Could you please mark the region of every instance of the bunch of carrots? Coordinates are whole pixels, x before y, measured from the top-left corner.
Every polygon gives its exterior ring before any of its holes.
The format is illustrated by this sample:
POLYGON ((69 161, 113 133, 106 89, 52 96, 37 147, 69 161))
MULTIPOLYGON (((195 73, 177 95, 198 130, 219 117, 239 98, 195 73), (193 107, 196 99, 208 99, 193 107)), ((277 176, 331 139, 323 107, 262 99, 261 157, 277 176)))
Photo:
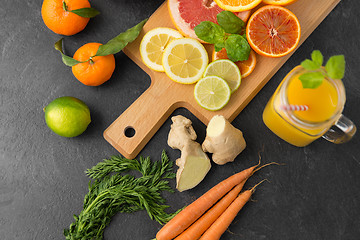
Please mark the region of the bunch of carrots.
POLYGON ((260 162, 259 164, 244 170, 224 180, 215 186, 180 212, 172 219, 157 233, 156 240, 169 240, 173 239, 178 240, 194 240, 198 239, 203 240, 213 240, 220 239, 221 236, 226 230, 238 213, 249 200, 258 185, 262 183, 264 180, 259 183, 252 188, 241 193, 240 193, 247 179, 260 169, 271 164, 278 164, 276 163, 271 163, 260 166, 260 162))

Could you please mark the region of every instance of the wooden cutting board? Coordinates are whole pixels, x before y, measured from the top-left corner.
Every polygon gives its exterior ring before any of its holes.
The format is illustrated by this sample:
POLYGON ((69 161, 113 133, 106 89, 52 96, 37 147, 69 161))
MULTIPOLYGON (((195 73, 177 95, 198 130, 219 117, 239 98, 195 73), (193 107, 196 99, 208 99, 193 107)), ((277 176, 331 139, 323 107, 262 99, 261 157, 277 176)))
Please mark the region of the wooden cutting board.
MULTIPOLYGON (((167 2, 164 2, 154 13, 149 19, 139 37, 133 42, 126 47, 123 51, 151 77, 151 84, 149 88, 127 109, 104 131, 104 138, 124 156, 131 159, 136 157, 138 154, 175 109, 181 107, 187 108, 191 112, 206 125, 213 116, 218 114, 223 115, 231 122, 289 58, 291 54, 281 58, 268 58, 257 55, 257 64, 253 73, 248 77, 242 80, 241 86, 231 97, 230 101, 222 110, 214 112, 209 111, 202 108, 196 103, 193 94, 194 85, 185 85, 173 82, 163 73, 153 71, 146 67, 142 62, 139 51, 139 46, 142 38, 147 31, 157 27, 168 27, 175 28, 171 21, 167 7, 167 2), (129 132, 134 134, 132 137, 129 132)), ((340 1, 341 0, 298 0, 297 2, 287 7, 297 15, 301 25, 301 38, 299 47, 305 40, 340 1)), ((211 59, 212 45, 205 45, 211 59)))

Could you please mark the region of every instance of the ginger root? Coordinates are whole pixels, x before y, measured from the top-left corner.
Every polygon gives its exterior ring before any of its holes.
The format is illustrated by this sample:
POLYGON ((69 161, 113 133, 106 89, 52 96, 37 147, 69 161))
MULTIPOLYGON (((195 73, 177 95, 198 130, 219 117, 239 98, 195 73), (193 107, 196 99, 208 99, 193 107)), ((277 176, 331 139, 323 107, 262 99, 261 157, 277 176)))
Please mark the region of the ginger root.
POLYGON ((213 153, 212 159, 216 164, 222 165, 228 162, 232 162, 236 157, 239 154, 245 149, 246 145, 245 140, 241 131, 233 126, 232 126, 230 122, 222 116, 216 114, 210 121, 207 127, 206 132, 206 136, 205 140, 202 145, 203 151, 213 153))
POLYGON ((175 149, 179 149, 181 152, 181 157, 176 160, 176 165, 180 168, 177 170, 176 179, 177 184, 176 188, 181 192, 192 188, 199 184, 204 178, 210 169, 211 165, 210 161, 206 153, 202 149, 199 143, 196 142, 197 135, 192 126, 192 122, 188 119, 180 115, 171 118, 173 123, 171 126, 171 129, 168 136, 168 144, 171 148, 175 149))

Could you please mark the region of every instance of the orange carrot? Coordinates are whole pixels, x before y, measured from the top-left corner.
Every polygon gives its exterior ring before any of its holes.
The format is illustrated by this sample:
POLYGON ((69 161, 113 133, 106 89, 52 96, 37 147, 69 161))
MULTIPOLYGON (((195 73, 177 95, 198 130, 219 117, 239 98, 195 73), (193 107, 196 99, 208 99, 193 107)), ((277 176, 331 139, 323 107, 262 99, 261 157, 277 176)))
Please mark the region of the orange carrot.
POLYGON ((226 209, 234 200, 238 195, 245 184, 246 180, 245 180, 236 186, 228 193, 217 203, 196 221, 188 228, 177 237, 176 236, 175 240, 195 240, 201 237, 201 236, 215 221, 226 209))
POLYGON ((220 239, 221 235, 225 232, 238 213, 243 207, 250 199, 251 196, 254 192, 257 186, 263 182, 265 180, 263 180, 252 188, 252 189, 242 192, 220 216, 205 232, 201 237, 200 240, 216 240, 220 239))
POLYGON ((176 237, 181 233, 193 223, 206 211, 215 203, 234 187, 250 177, 256 170, 255 168, 260 164, 259 164, 244 170, 243 171, 233 175, 219 183, 204 194, 180 212, 166 224, 160 230, 157 234, 156 237, 157 240, 170 240, 176 237))

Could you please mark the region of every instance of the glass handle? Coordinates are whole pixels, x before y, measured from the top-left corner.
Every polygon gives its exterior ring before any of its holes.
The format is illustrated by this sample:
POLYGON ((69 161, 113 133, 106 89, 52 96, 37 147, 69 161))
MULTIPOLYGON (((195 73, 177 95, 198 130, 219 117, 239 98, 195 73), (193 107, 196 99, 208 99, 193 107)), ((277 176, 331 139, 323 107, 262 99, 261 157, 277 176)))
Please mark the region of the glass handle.
POLYGON ((351 139, 356 132, 357 129, 353 122, 349 119, 343 115, 341 115, 339 119, 336 122, 322 137, 331 142, 336 143, 334 144, 339 144, 347 142, 351 139))

